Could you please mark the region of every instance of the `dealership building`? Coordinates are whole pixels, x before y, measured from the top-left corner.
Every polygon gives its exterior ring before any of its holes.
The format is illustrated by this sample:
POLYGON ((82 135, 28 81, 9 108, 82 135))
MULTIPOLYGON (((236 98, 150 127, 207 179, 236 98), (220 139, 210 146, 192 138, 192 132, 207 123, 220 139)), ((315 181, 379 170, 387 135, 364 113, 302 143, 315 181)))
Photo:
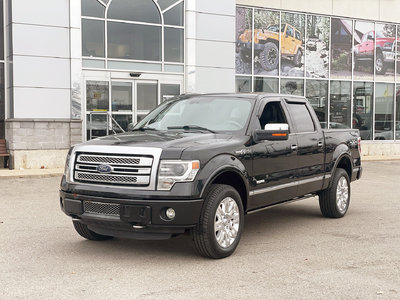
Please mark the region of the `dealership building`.
POLYGON ((400 0, 311 0, 306 1, 284 0, 40 0, 1 0, 0 61, 0 139, 6 139, 10 168, 49 168, 62 167, 69 146, 97 137, 124 131, 140 120, 157 105, 173 96, 184 93, 257 92, 292 94, 306 96, 314 108, 323 128, 356 128, 360 130, 364 155, 400 155, 400 50, 400 0))

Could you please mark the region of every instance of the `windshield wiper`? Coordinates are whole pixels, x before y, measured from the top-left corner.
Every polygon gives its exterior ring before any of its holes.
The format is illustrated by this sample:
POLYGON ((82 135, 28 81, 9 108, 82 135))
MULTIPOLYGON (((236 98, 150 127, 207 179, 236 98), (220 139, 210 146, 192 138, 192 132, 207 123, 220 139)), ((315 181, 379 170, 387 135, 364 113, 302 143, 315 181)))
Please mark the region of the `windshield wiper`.
POLYGON ((183 126, 175 126, 167 127, 168 130, 178 129, 182 129, 187 131, 192 130, 198 130, 207 131, 213 133, 215 133, 216 132, 207 128, 195 125, 185 125, 183 126))
POLYGON ((140 131, 151 130, 156 131, 157 129, 149 127, 139 127, 141 128, 137 128, 130 130, 133 131, 140 131))

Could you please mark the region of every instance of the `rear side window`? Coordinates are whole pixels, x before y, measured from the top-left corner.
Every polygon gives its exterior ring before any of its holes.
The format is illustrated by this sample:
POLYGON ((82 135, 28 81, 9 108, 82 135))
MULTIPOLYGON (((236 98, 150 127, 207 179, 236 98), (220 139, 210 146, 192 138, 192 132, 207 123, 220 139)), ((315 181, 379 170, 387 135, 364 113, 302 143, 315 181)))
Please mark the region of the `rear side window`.
POLYGON ((301 103, 288 103, 288 109, 291 117, 294 123, 295 129, 294 127, 294 132, 298 133, 307 132, 314 132, 315 128, 314 123, 310 114, 310 113, 305 104, 301 103))
POLYGON ((301 40, 301 36, 299 31, 295 31, 295 35, 296 39, 301 40))

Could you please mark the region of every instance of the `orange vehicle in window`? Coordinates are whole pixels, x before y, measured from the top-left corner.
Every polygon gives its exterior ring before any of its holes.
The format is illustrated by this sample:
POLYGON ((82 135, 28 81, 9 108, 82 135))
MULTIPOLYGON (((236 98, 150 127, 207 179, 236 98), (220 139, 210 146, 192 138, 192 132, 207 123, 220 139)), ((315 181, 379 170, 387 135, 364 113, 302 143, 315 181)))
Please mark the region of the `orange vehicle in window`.
MULTIPOLYGON (((299 67, 302 63, 302 56, 304 51, 302 45, 302 37, 300 31, 293 26, 288 24, 281 24, 279 31, 279 25, 271 25, 264 29, 254 29, 254 55, 257 56, 261 65, 265 70, 269 71, 277 68, 279 60, 279 34, 281 37, 281 52, 282 58, 291 59, 295 66, 299 67)), ((251 34, 251 30, 247 28, 239 37, 237 45, 238 46, 241 59, 245 62, 251 62, 251 47, 252 43, 251 34)))

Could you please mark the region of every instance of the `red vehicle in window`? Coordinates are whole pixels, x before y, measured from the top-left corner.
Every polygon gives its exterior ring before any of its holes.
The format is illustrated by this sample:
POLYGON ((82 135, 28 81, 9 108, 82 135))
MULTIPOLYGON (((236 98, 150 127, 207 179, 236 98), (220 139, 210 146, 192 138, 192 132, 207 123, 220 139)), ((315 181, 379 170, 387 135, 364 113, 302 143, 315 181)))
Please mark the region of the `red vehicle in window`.
POLYGON ((354 69, 357 70, 361 65, 370 63, 374 58, 374 47, 376 52, 375 61, 375 68, 376 74, 384 75, 389 66, 392 66, 394 69, 395 49, 395 38, 385 36, 383 32, 376 32, 376 41, 375 38, 375 31, 369 31, 363 35, 362 39, 360 44, 354 46, 354 69))

